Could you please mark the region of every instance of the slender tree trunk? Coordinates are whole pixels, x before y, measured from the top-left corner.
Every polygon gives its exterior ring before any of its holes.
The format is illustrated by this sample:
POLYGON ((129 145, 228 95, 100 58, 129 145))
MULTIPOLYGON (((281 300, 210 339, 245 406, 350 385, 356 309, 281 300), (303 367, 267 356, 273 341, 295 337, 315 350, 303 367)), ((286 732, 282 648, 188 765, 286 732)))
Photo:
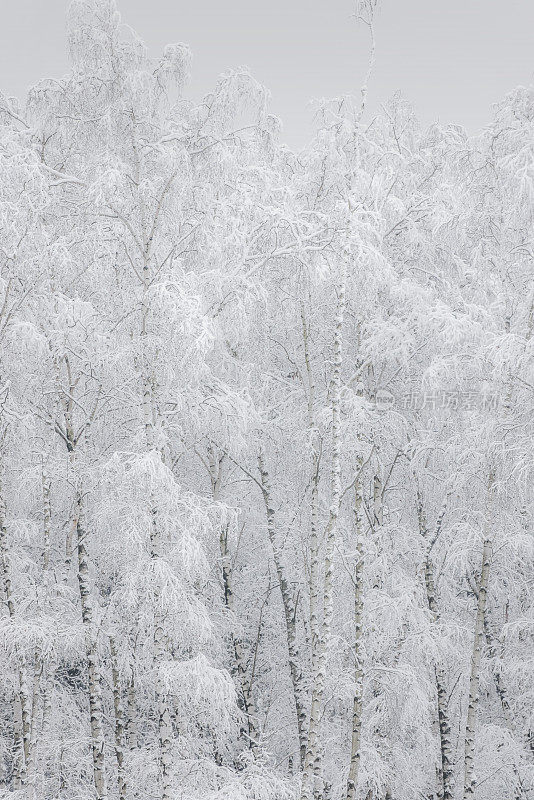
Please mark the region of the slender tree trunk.
POLYGON ((301 800, 311 800, 312 796, 322 797, 323 791, 320 782, 321 744, 319 736, 320 718, 326 680, 326 674, 333 616, 333 595, 334 555, 341 498, 341 381, 343 329, 345 306, 345 286, 343 281, 339 287, 334 340, 334 360, 331 390, 332 424, 332 493, 329 517, 325 533, 325 558, 323 604, 323 622, 320 640, 313 670, 313 682, 308 734, 301 790, 301 800))
MULTIPOLYGON (((153 592, 153 659, 155 674, 155 702, 157 717, 159 753, 159 766, 161 790, 161 800, 170 800, 172 791, 171 782, 172 753, 173 743, 173 730, 170 710, 162 674, 163 666, 166 660, 165 632, 162 611, 161 587, 155 582, 153 592)), ((149 377, 145 376, 144 402, 145 410, 145 426, 148 450, 154 449, 154 430, 152 385, 149 377)), ((161 549, 160 534, 158 522, 158 509, 154 497, 150 497, 151 510, 150 557, 154 562, 161 558, 161 549)))
POLYGON ((101 680, 98 658, 96 627, 92 593, 90 583, 88 555, 86 545, 86 532, 83 527, 82 512, 82 496, 78 493, 77 506, 77 526, 78 582, 82 611, 82 619, 85 630, 85 641, 88 670, 89 699, 94 781, 97 800, 107 800, 107 786, 105 770, 105 744, 103 732, 103 714, 101 680))
MULTIPOLYGON (((45 673, 43 683, 42 708, 41 742, 47 745, 49 741, 50 725, 52 715, 55 669, 48 659, 48 662, 43 664, 43 669, 45 673)), ((42 765, 40 769, 38 777, 40 796, 45 797, 44 780, 48 769, 49 761, 47 757, 49 751, 49 747, 46 747, 42 765)))
POLYGON ((42 476, 43 504, 43 572, 47 577, 50 561, 51 522, 51 484, 50 480, 43 471, 42 476))
POLYGON ((60 798, 64 796, 64 792, 67 788, 67 784, 65 774, 64 754, 65 750, 63 744, 62 744, 60 752, 58 774, 58 794, 60 798))
MULTIPOLYGON (((319 451, 314 441, 312 457, 311 511, 310 540, 310 630, 311 642, 312 690, 315 672, 318 664, 321 645, 321 619, 320 612, 322 599, 320 581, 321 572, 320 565, 319 520, 319 451)), ((300 755, 301 768, 305 770, 306 755, 309 739, 310 721, 313 708, 313 695, 307 722, 308 726, 305 739, 301 742, 300 755)), ((314 785, 320 785, 321 765, 320 751, 313 761, 314 785)))
POLYGON ((479 694, 479 686, 480 668, 484 633, 486 604, 492 557, 492 542, 489 525, 490 504, 493 488, 494 476, 491 472, 488 484, 488 501, 486 511, 485 530, 483 546, 480 579, 478 589, 477 609, 474 632, 470 674, 468 710, 465 734, 464 767, 464 785, 463 796, 464 800, 468 800, 475 794, 476 782, 474 774, 474 765, 476 722, 479 694))
POLYGON ((22 729, 22 717, 20 693, 20 681, 19 688, 15 693, 13 705, 13 726, 14 732, 13 761, 13 787, 15 791, 19 791, 25 783, 25 770, 26 766, 24 756, 24 747, 22 729))
POLYGON ((126 777, 124 763, 125 727, 120 676, 118 662, 118 654, 115 639, 110 637, 111 664, 115 723, 115 753, 116 757, 119 800, 126 800, 126 777))
MULTIPOLYGON (((245 734, 249 748, 255 753, 257 749, 259 734, 257 727, 258 716, 251 684, 248 674, 247 663, 240 635, 232 633, 231 638, 234 663, 231 671, 236 676, 240 690, 239 697, 241 706, 246 718, 247 730, 245 734)), ((219 541, 220 549, 224 605, 233 617, 235 610, 231 561, 231 556, 228 546, 228 523, 221 525, 219 541)), ((209 446, 208 451, 209 469, 214 502, 219 502, 222 482, 224 456, 217 458, 213 447, 209 446)))
POLYGON ((300 748, 305 747, 306 725, 306 704, 305 691, 302 670, 299 657, 296 618, 296 611, 288 582, 282 565, 281 554, 276 535, 275 512, 273 505, 269 475, 262 452, 259 453, 258 460, 261 487, 266 511, 268 536, 271 546, 275 568, 282 598, 290 672, 293 689, 297 720, 297 726, 300 748))
MULTIPOLYGON (((164 623, 161 608, 161 588, 155 584, 153 594, 154 642, 155 694, 158 725, 158 732, 161 790, 161 800, 170 800, 172 794, 171 779, 173 732, 171 716, 163 679, 162 671, 166 658, 164 623)), ((160 551, 159 534, 157 520, 158 512, 153 498, 152 497, 151 556, 154 560, 160 558, 160 551)))
POLYGON ((373 479, 373 496, 374 522, 378 529, 383 525, 383 487, 382 480, 378 472, 373 479))
MULTIPOLYGON (((438 777, 440 785, 438 797, 442 800, 453 800, 454 786, 454 774, 453 753, 451 737, 451 729, 448 711, 448 698, 446 688, 446 676, 442 666, 437 666, 435 670, 438 727, 440 747, 438 777)), ((439 623, 439 612, 436 595, 434 577, 434 570, 430 552, 429 534, 422 494, 418 488, 417 493, 417 508, 420 533, 427 545, 424 568, 424 580, 427 601, 434 623, 439 623)), ((444 511, 437 521, 437 534, 441 527, 444 511)))
POLYGON ((30 732, 30 740, 29 755, 27 765, 27 778, 29 789, 29 797, 36 797, 37 768, 37 745, 39 729, 39 722, 41 707, 41 680, 43 672, 43 661, 41 652, 38 648, 35 653, 32 692, 30 732))
MULTIPOLYGON (((13 714, 14 724, 14 749, 15 755, 14 778, 14 788, 19 789, 25 784, 27 775, 27 766, 30 754, 31 716, 29 695, 26 683, 24 655, 16 651, 15 655, 18 666, 18 689, 16 690, 13 714)), ((0 473, 0 566, 2 573, 3 593, 7 606, 10 619, 14 623, 16 616, 15 604, 12 591, 10 558, 7 538, 6 513, 3 495, 2 478, 0 473)))
MULTIPOLYGON (((320 644, 321 625, 320 612, 321 599, 320 584, 320 569, 319 515, 319 483, 320 453, 318 439, 318 433, 315 420, 315 378, 312 366, 310 354, 309 328, 307 323, 303 304, 301 311, 305 363, 308 387, 307 409, 309 434, 312 452, 311 457, 311 496, 310 519, 310 560, 309 583, 310 609, 309 607, 311 648, 310 650, 312 669, 317 660, 320 644)), ((300 754, 301 768, 305 766, 307 735, 300 748, 300 754)))
MULTIPOLYGON (((105 743, 103 729, 102 685, 98 658, 97 635, 93 594, 90 581, 88 552, 86 543, 87 535, 83 522, 83 498, 82 487, 77 468, 77 447, 81 434, 75 435, 74 424, 74 399, 79 377, 74 379, 68 357, 63 357, 66 373, 68 391, 64 390, 59 369, 59 361, 56 365, 58 395, 63 411, 64 431, 61 436, 66 445, 71 472, 76 482, 74 513, 67 534, 65 552, 65 570, 64 581, 68 580, 75 545, 77 558, 77 579, 84 632, 88 679, 88 690, 94 787, 97 800, 107 800, 108 793, 105 766, 105 743)), ((85 422, 83 429, 87 438, 90 421, 89 417, 85 422)), ((48 513, 49 489, 45 498, 45 518, 48 513)))
POLYGON ((49 667, 49 672, 46 679, 43 694, 43 705, 42 728, 43 734, 45 734, 49 731, 53 704, 52 698, 54 687, 54 669, 49 667))
MULTIPOLYGON (((39 730, 40 718, 44 722, 46 691, 47 687, 41 688, 45 671, 45 663, 41 649, 38 647, 35 652, 32 701, 31 708, 31 729, 30 756, 27 769, 29 786, 33 797, 35 796, 37 781, 38 760, 37 745, 39 738, 39 730)), ((42 561, 43 583, 45 595, 44 600, 47 607, 49 606, 50 576, 49 572, 50 562, 51 532, 51 482, 43 469, 41 474, 42 480, 43 506, 43 542, 42 561)))
POLYGON ((132 672, 129 678, 127 689, 127 705, 128 713, 127 728, 128 746, 130 750, 135 750, 138 746, 137 721, 137 707, 135 685, 133 674, 133 666, 131 666, 132 672))
MULTIPOLYGON (((159 771, 161 790, 161 800, 171 800, 171 776, 173 740, 173 730, 171 714, 163 679, 162 671, 166 656, 164 621, 161 608, 161 587, 155 582, 152 599, 153 623, 154 627, 153 638, 154 651, 153 656, 155 675, 155 703, 157 716, 159 755, 159 771)), ((162 449, 157 446, 155 435, 156 413, 154 399, 155 385, 147 349, 149 300, 147 296, 149 287, 149 261, 148 257, 149 243, 147 243, 143 268, 144 284, 142 322, 141 328, 143 405, 146 447, 148 451, 156 451, 163 462, 162 449)), ((155 498, 150 497, 151 526, 150 531, 150 557, 154 563, 161 557, 161 541, 158 518, 158 510, 155 498)))
POLYGON ((67 529, 65 540, 65 550, 64 571, 64 575, 63 579, 65 583, 68 583, 71 572, 72 564, 72 559, 74 550, 73 546, 74 538, 74 534, 76 530, 77 522, 75 518, 67 529))
MULTIPOLYGON (((355 484, 354 513, 356 548, 356 560, 354 568, 354 609, 355 687, 353 703, 351 747, 350 761, 346 792, 346 800, 355 800, 357 791, 360 757, 363 687, 363 672, 361 647, 363 612, 363 577, 364 555, 362 521, 362 480, 358 478, 355 484)), ((358 464, 358 471, 361 471, 361 459, 358 464)))
MULTIPOLYGON (((255 753, 259 739, 259 733, 257 729, 257 721, 258 717, 251 682, 248 675, 247 665, 241 637, 236 634, 231 634, 234 659, 234 667, 232 671, 236 674, 241 691, 242 709, 246 717, 248 732, 248 741, 250 749, 255 753)), ((230 564, 230 554, 228 550, 227 539, 228 529, 226 525, 221 530, 220 542, 222 565, 224 595, 226 607, 230 613, 234 614, 234 597, 230 564)))

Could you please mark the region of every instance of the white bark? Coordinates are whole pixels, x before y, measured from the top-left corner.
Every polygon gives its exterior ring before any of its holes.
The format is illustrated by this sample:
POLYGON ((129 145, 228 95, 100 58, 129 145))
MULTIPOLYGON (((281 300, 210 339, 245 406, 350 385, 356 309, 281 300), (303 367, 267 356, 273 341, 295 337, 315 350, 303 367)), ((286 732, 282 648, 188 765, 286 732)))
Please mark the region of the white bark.
MULTIPOLYGON (((170 800, 172 791, 171 780, 173 733, 169 704, 163 683, 162 670, 166 657, 164 622, 161 610, 161 588, 155 584, 153 592, 153 619, 154 631, 153 635, 154 649, 155 693, 158 733, 161 794, 162 800, 170 800)), ((160 559, 160 549, 158 525, 157 519, 158 513, 153 497, 151 512, 152 517, 150 542, 151 548, 151 559, 160 559)))
MULTIPOLYGON (((321 603, 320 570, 319 556, 320 550, 319 533, 318 529, 319 521, 319 485, 320 453, 315 417, 315 378, 312 366, 310 352, 309 330, 303 306, 301 308, 301 317, 303 333, 304 355, 308 387, 308 428, 311 439, 310 443, 312 451, 311 464, 310 534, 310 565, 309 584, 310 606, 309 614, 310 620, 311 654, 311 661, 312 665, 317 661, 320 643, 320 607, 321 603)), ((300 750, 301 768, 305 766, 307 736, 300 750)))
MULTIPOLYGON (((453 750, 451 738, 451 729, 448 710, 448 698, 446 688, 446 676, 443 668, 440 664, 435 670, 437 706, 437 715, 439 739, 439 762, 438 777, 440 785, 438 796, 441 800, 452 800, 454 793, 454 771, 453 750)), ((429 534, 422 493, 418 488, 417 493, 417 509, 420 532, 426 543, 426 551, 424 569, 424 578, 427 601, 434 622, 439 623, 439 612, 435 590, 434 571, 430 550, 439 533, 445 511, 443 510, 438 519, 435 535, 432 542, 429 542, 429 534)))
POLYGON ((383 525, 383 491, 382 480, 378 472, 373 479, 373 495, 374 523, 378 529, 383 525))
POLYGON ((36 795, 37 767, 37 745, 41 708, 41 679, 43 671, 43 662, 41 653, 38 649, 35 653, 32 690, 30 729, 30 741, 27 768, 28 796, 33 799, 36 795))
POLYGON ((474 765, 476 724, 479 695, 479 681, 485 623, 485 615, 492 556, 492 539, 490 533, 490 516, 491 502, 493 491, 494 476, 491 472, 488 483, 488 498, 484 528, 484 537, 482 554, 480 578, 478 586, 477 611, 475 621, 469 685, 469 692, 468 709, 465 733, 464 766, 464 787, 463 794, 464 800, 468 800, 474 795, 476 787, 476 778, 474 774, 474 765))
POLYGON ((43 503, 43 571, 45 575, 48 571, 50 562, 50 555, 51 521, 51 500, 50 496, 51 492, 51 481, 45 474, 43 470, 42 477, 43 503))
MULTIPOLYGON (((45 666, 42 650, 38 647, 35 652, 31 713, 31 728, 30 751, 27 771, 30 790, 30 796, 35 796, 37 780, 38 758, 37 749, 40 721, 44 725, 45 706, 44 702, 47 696, 47 688, 42 689, 43 677, 45 666)), ((50 565, 51 529, 51 480, 45 473, 43 469, 41 474, 43 499, 43 547, 42 558, 43 582, 45 589, 45 602, 48 606, 49 599, 47 595, 50 579, 49 569, 50 565)))
POLYGON ((118 653, 116 643, 114 638, 110 637, 111 666, 115 722, 115 753, 116 757, 119 800, 126 800, 127 789, 124 759, 125 735, 125 726, 120 675, 118 663, 118 653))
POLYGON ((130 750, 135 750, 138 746, 137 721, 137 707, 135 685, 133 673, 133 664, 131 667, 132 673, 128 681, 127 692, 127 728, 128 746, 130 750))
POLYGON ((282 563, 281 553, 278 542, 276 531, 275 511, 273 505, 270 479, 263 454, 259 452, 258 459, 260 482, 266 512, 268 537, 270 542, 278 581, 282 598, 290 674, 296 711, 298 736, 300 749, 304 747, 306 733, 305 731, 306 715, 305 694, 302 670, 299 654, 296 620, 296 610, 282 563))
MULTIPOLYGON (((354 510, 356 549, 356 558, 354 568, 354 633, 355 667, 354 677, 355 687, 353 703, 351 747, 349 771, 346 792, 346 800, 355 800, 357 793, 359 768, 361 756, 360 752, 361 738, 363 689, 362 638, 363 604, 363 574, 364 560, 362 504, 363 500, 361 478, 357 478, 355 485, 354 510)), ((361 459, 357 468, 361 470, 361 459)))
POLYGON ((95 789, 97 800, 106 800, 108 795, 105 768, 105 744, 103 732, 103 716, 101 678, 98 658, 97 637, 93 599, 90 581, 88 555, 86 545, 87 534, 83 527, 82 514, 82 498, 80 493, 77 499, 77 526, 78 582, 82 613, 82 619, 85 631, 85 642, 88 671, 89 701, 93 771, 95 789))
MULTIPOLYGON (((15 757, 14 772, 14 788, 19 789, 25 784, 27 776, 27 767, 30 754, 31 722, 31 709, 29 695, 26 682, 24 655, 16 650, 15 655, 18 668, 18 687, 15 693, 15 697, 13 713, 14 729, 14 751, 15 757)), ((9 615, 11 622, 15 622, 16 612, 12 589, 11 574, 11 568, 7 538, 6 513, 2 483, 2 476, 0 473, 0 565, 2 573, 2 588, 9 615)))
MULTIPOLYGON (((155 674, 155 702, 157 718, 159 753, 159 775, 161 794, 161 800, 170 800, 172 791, 171 782, 172 751, 173 745, 173 732, 171 714, 162 676, 162 670, 166 657, 166 652, 164 622, 161 607, 161 587, 155 583, 152 594, 153 630, 153 662, 155 674)), ((142 357, 143 405, 146 446, 149 451, 154 450, 156 445, 155 434, 154 380, 151 372, 147 350, 147 325, 149 308, 147 294, 150 283, 146 274, 144 288, 142 326, 141 331, 142 357)), ((161 557, 161 546, 157 504, 154 497, 149 497, 151 521, 150 534, 150 557, 154 562, 161 557)), ((148 272, 148 261, 145 261, 144 272, 148 272)), ((162 454, 158 448, 159 457, 162 458, 162 454)))
MULTIPOLYGON (((252 752, 256 753, 259 740, 258 717, 251 681, 248 674, 247 664, 242 641, 239 635, 232 633, 231 635, 234 664, 231 671, 236 676, 240 690, 239 696, 241 706, 246 718, 247 726, 246 736, 248 745, 252 752)), ((231 554, 228 547, 228 525, 222 525, 219 538, 224 605, 233 617, 235 609, 231 560, 231 554)), ((211 445, 208 449, 208 462, 213 498, 216 503, 220 501, 222 484, 224 455, 217 458, 213 447, 211 445)))
MULTIPOLYGON (((47 743, 49 738, 52 714, 55 670, 49 659, 47 663, 44 667, 45 677, 41 679, 42 693, 42 705, 41 742, 47 743)), ((44 777, 49 769, 49 758, 44 759, 38 775, 39 790, 42 796, 44 796, 44 777)))
MULTIPOLYGON (((68 357, 64 356, 67 384, 67 391, 64 390, 58 364, 56 373, 58 393, 63 411, 63 430, 57 423, 56 430, 61 431, 61 436, 66 445, 71 473, 75 483, 75 496, 74 511, 67 535, 65 565, 66 569, 65 580, 68 580, 73 552, 73 538, 75 534, 77 561, 77 580, 81 607, 88 675, 88 688, 94 788, 97 800, 106 800, 108 794, 105 767, 105 744, 103 730, 102 687, 98 654, 96 625, 93 594, 90 579, 87 545, 87 534, 83 522, 83 490, 78 472, 77 447, 81 434, 75 436, 73 419, 75 394, 79 379, 74 379, 68 357)), ((86 418, 84 430, 87 430, 90 420, 86 418)))
POLYGON ((339 287, 334 339, 333 370, 331 388, 332 428, 332 465, 331 469, 332 493, 329 517, 325 533, 325 558, 323 604, 323 624, 317 653, 314 660, 312 696, 306 752, 301 789, 301 800, 311 800, 312 796, 323 796, 320 781, 321 744, 319 735, 320 717, 325 687, 327 666, 333 616, 333 595, 334 555, 341 498, 341 380, 343 329, 345 307, 345 285, 343 281, 339 287))

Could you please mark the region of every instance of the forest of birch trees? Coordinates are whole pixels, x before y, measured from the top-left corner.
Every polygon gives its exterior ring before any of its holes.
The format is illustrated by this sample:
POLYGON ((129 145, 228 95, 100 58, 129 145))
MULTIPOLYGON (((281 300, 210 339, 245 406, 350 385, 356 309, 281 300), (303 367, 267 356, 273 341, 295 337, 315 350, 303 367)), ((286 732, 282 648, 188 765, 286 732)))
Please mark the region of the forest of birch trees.
POLYGON ((24 800, 532 800, 534 790, 534 89, 518 87, 496 105, 491 125, 474 137, 456 125, 421 127, 405 99, 397 95, 375 116, 364 115, 360 94, 321 103, 313 141, 298 153, 283 144, 280 121, 269 113, 267 91, 243 68, 222 75, 204 99, 185 99, 191 57, 185 44, 168 45, 158 60, 120 19, 112 0, 73 0, 66 19, 71 71, 62 80, 40 80, 24 102, 0 95, 0 797, 24 800))

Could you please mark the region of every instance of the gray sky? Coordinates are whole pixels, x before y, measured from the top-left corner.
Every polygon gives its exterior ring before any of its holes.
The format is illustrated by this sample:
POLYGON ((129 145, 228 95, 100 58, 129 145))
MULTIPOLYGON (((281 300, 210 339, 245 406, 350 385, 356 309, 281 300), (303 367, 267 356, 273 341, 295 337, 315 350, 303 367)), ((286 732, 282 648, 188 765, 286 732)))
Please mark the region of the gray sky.
MULTIPOLYGON (((193 78, 187 94, 200 95, 211 88, 217 75, 229 67, 245 65, 272 91, 271 110, 282 118, 285 142, 299 148, 310 136, 312 114, 308 100, 359 91, 368 53, 366 33, 351 19, 353 0, 192 0, 117 0, 124 21, 133 27, 147 43, 152 55, 158 55, 167 42, 186 41, 193 51, 193 78)), ((491 120, 491 105, 516 85, 534 80, 534 0, 379 0, 380 10, 376 23, 376 66, 369 93, 371 111, 399 88, 423 121, 459 122, 473 133, 491 120)), ((10 94, 23 95, 30 84, 43 77, 58 77, 67 70, 64 16, 67 0, 3 0, 0 7, 0 88, 10 94)))

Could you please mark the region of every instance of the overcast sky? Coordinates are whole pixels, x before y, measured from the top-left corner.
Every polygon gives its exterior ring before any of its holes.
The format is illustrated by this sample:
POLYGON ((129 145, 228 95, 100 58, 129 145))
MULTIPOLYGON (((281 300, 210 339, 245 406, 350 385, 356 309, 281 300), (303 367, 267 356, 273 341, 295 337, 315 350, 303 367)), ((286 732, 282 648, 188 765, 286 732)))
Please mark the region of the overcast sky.
MULTIPOLYGON (((271 110, 282 118, 285 139, 290 146, 301 147, 310 136, 312 115, 308 100, 359 91, 367 57, 367 34, 355 24, 352 0, 157 0, 117 0, 122 18, 142 36, 153 55, 158 55, 167 42, 188 42, 193 52, 193 78, 187 94, 200 95, 209 90, 218 74, 230 67, 245 65, 272 91, 271 110)), ((380 10, 376 24, 376 67, 370 86, 370 109, 376 108, 399 88, 423 121, 459 122, 473 133, 491 120, 491 105, 516 85, 534 81, 534 0, 379 0, 380 10)), ((62 75, 68 68, 65 46, 65 0, 2 0, 0 7, 0 89, 11 94, 23 95, 29 85, 43 77, 62 75)))

